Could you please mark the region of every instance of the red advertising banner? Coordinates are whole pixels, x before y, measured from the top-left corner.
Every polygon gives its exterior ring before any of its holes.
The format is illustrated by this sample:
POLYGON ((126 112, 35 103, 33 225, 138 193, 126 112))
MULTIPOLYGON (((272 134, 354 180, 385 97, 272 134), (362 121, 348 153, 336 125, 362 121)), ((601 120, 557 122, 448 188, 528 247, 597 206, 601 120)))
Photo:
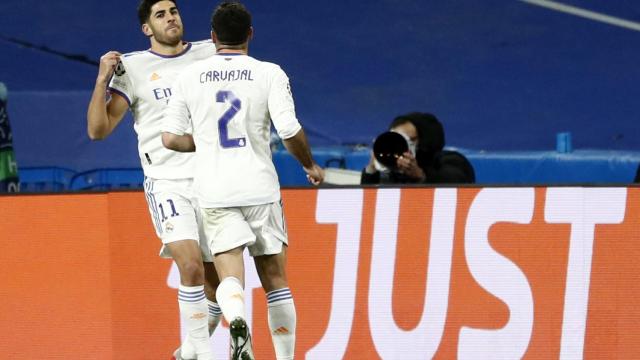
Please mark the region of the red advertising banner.
MULTIPOLYGON (((610 187, 491 187, 483 188, 282 190, 290 239, 289 276, 298 314, 296 358, 304 359, 556 358, 567 359, 637 358, 640 354, 640 236, 640 188, 610 187)), ((0 298, 0 353, 27 359, 81 358, 100 359, 169 359, 181 336, 176 297, 177 277, 171 262, 157 257, 160 242, 155 238, 143 194, 136 192, 98 194, 0 196, 0 298)), ((246 280, 248 317, 252 328, 257 359, 274 359, 266 317, 266 301, 254 271, 249 266, 246 280)), ((228 328, 219 326, 211 341, 217 358, 228 357, 228 328)))

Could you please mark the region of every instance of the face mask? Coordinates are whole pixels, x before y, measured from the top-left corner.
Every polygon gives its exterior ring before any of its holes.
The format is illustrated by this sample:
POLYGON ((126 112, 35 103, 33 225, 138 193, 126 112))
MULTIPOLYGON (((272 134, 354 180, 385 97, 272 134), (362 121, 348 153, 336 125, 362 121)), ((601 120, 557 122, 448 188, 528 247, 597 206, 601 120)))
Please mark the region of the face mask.
POLYGON ((414 157, 416 156, 416 146, 417 146, 416 142, 409 140, 408 139, 408 144, 409 150, 414 157))

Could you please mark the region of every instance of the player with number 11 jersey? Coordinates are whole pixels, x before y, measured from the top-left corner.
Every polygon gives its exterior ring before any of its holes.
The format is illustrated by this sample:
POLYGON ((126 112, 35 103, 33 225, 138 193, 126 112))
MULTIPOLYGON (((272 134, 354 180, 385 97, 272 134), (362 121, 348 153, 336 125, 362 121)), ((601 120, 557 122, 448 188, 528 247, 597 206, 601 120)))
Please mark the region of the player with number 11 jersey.
POLYGON ((183 52, 170 56, 159 54, 151 50, 123 54, 109 85, 108 90, 121 96, 127 101, 134 118, 134 128, 138 136, 138 147, 141 163, 146 176, 155 179, 181 179, 193 177, 193 167, 192 154, 170 151, 163 147, 160 135, 162 114, 172 94, 172 83, 184 67, 215 54, 215 47, 210 40, 197 42, 186 43, 183 52))

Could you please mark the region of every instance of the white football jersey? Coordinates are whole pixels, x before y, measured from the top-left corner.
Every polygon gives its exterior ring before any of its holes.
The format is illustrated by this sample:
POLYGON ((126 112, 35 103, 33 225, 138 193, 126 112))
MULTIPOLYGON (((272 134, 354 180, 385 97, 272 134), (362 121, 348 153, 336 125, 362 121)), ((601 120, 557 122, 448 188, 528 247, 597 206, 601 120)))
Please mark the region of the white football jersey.
POLYGON ((270 141, 270 127, 272 122, 281 138, 286 139, 295 135, 301 128, 296 116, 288 77, 278 65, 257 60, 247 55, 233 54, 218 54, 206 60, 200 61, 186 68, 179 76, 174 86, 174 93, 165 113, 163 131, 181 135, 192 127, 196 151, 196 166, 194 182, 194 191, 202 208, 260 205, 280 200, 280 189, 276 171, 271 158, 270 141))
POLYGON ((187 43, 183 52, 173 56, 166 56, 155 53, 150 50, 124 54, 109 85, 109 91, 121 95, 127 100, 134 119, 134 128, 138 137, 138 150, 144 172, 147 177, 158 179, 180 179, 193 177, 193 154, 174 152, 163 147, 161 139, 161 121, 163 112, 172 94, 172 85, 180 71, 194 62, 214 55, 216 50, 211 40, 187 43))

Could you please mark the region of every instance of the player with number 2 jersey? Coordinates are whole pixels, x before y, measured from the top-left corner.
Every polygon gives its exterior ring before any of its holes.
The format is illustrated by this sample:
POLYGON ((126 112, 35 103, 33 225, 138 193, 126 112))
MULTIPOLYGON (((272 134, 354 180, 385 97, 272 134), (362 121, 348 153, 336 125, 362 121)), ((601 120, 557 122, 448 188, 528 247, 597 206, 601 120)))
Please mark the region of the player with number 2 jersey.
POLYGON ((278 65, 261 61, 244 54, 218 54, 206 60, 195 63, 185 69, 175 84, 175 93, 166 112, 168 121, 162 130, 179 134, 190 131, 193 122, 195 144, 197 148, 194 190, 202 208, 241 206, 270 203, 280 200, 279 184, 275 168, 271 159, 270 141, 270 128, 272 119, 279 136, 285 140, 300 131, 301 126, 297 120, 288 78, 278 65))

